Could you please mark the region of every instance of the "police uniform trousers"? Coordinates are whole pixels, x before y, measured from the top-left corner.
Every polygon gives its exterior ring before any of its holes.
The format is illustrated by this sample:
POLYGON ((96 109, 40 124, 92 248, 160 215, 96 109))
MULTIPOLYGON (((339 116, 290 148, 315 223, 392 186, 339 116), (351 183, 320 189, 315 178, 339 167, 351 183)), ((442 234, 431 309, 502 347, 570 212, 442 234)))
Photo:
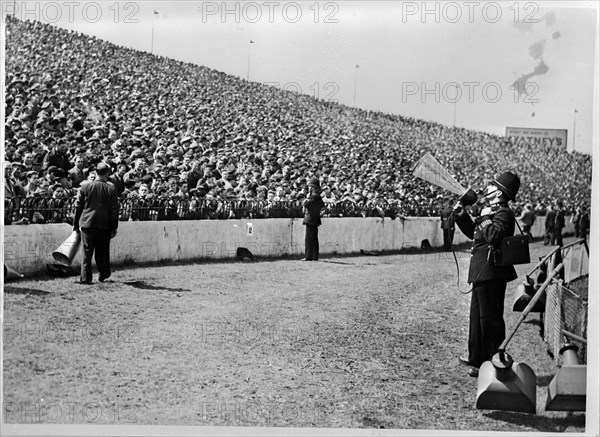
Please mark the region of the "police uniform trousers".
POLYGON ((562 247, 563 243, 562 228, 555 228, 554 231, 551 243, 551 246, 555 244, 562 247))
POLYGON ((92 258, 95 254, 96 265, 100 276, 107 278, 111 275, 110 266, 110 250, 111 230, 92 228, 81 228, 81 237, 83 253, 83 257, 81 269, 81 282, 92 282, 92 258))
POLYGON ((491 280, 474 283, 472 291, 470 310, 469 353, 469 361, 479 366, 484 362, 490 360, 497 351, 499 347, 505 339, 505 324, 503 316, 506 286, 506 282, 495 280, 491 280))
POLYGON ((445 251, 450 251, 452 248, 452 243, 454 235, 454 229, 443 229, 443 246, 445 251))
POLYGON ((307 224, 305 226, 305 260, 313 260, 317 261, 319 258, 319 251, 318 230, 318 226, 307 224))

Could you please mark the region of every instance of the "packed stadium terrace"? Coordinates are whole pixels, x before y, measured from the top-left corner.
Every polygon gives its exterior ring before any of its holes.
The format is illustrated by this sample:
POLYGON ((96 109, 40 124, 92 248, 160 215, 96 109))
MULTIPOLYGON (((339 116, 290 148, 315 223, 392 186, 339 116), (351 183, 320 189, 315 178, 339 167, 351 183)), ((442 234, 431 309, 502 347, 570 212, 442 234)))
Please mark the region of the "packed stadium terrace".
POLYGON ((94 167, 103 160, 113 167, 113 179, 122 199, 186 199, 221 203, 245 201, 282 202, 297 206, 306 193, 306 181, 318 176, 327 205, 352 205, 341 209, 356 214, 383 204, 379 211, 395 211, 396 215, 437 215, 448 193, 412 176, 411 167, 425 152, 430 152, 465 186, 481 187, 499 173, 508 170, 518 173, 522 181, 516 207, 530 201, 541 215, 547 206, 560 198, 568 211, 589 206, 591 191, 591 156, 546 146, 514 145, 508 138, 385 113, 361 110, 244 80, 207 68, 119 46, 90 36, 40 23, 8 18, 6 41, 6 137, 4 159, 12 164, 5 181, 6 200, 31 196, 40 199, 73 197, 80 184, 94 178, 94 167))

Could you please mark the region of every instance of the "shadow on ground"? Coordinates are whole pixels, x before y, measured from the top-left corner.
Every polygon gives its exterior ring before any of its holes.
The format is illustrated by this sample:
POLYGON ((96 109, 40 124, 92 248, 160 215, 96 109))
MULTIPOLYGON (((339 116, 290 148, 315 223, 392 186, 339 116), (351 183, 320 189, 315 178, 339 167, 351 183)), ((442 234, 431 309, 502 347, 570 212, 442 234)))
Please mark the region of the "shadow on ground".
POLYGON ((182 288, 172 288, 161 286, 157 286, 149 284, 144 281, 127 281, 122 283, 131 286, 135 288, 147 290, 162 290, 178 292, 188 292, 192 290, 182 288))
POLYGON ((546 387, 548 386, 555 375, 539 375, 541 376, 537 376, 537 378, 536 383, 537 387, 546 387))
POLYGON ((5 285, 3 289, 5 294, 26 295, 45 296, 52 293, 51 292, 39 289, 23 288, 16 287, 5 285))
POLYGON ((566 417, 546 417, 523 413, 499 411, 489 412, 483 415, 495 420, 500 420, 508 423, 531 427, 544 432, 563 432, 571 427, 581 428, 585 428, 585 413, 568 413, 566 417))

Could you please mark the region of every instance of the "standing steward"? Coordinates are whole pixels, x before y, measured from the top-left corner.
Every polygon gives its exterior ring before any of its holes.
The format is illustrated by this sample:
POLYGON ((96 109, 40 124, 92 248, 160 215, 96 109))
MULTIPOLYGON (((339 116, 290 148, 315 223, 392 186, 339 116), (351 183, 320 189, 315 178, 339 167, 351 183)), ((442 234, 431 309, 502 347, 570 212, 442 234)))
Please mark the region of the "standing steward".
POLYGON ((563 241, 562 230, 565 225, 565 213, 563 209, 563 205, 562 201, 557 200, 555 204, 556 206, 556 215, 554 221, 554 228, 553 237, 551 243, 553 246, 555 243, 559 246, 563 247, 563 241))
POLYGON ((307 198, 304 200, 303 204, 305 215, 303 222, 306 228, 305 231, 305 257, 302 261, 318 261, 319 257, 318 227, 321 225, 320 211, 325 205, 321 197, 320 192, 321 192, 319 179, 313 178, 308 185, 309 191, 307 198))
POLYGON ((440 214, 441 222, 441 227, 443 231, 443 246, 445 251, 450 251, 452 248, 452 243, 454 235, 455 229, 454 216, 452 208, 452 201, 448 201, 448 205, 444 208, 442 210, 440 214))
POLYGON ((548 245, 549 244, 554 245, 555 240, 554 227, 557 212, 553 209, 552 205, 549 205, 547 210, 545 222, 545 226, 544 245, 548 245))
POLYGON ((92 284, 92 257, 95 252, 95 259, 99 274, 99 281, 102 282, 111 276, 110 265, 110 240, 117 235, 119 212, 119 205, 116 190, 113 184, 108 182, 110 167, 101 161, 96 168, 97 179, 82 186, 79 190, 76 202, 76 210, 73 229, 81 234, 83 253, 80 282, 82 284, 92 284))
POLYGON ((474 222, 459 203, 455 206, 456 224, 467 237, 473 239, 468 277, 468 281, 472 286, 469 323, 468 357, 459 356, 459 362, 470 367, 468 372, 470 376, 478 376, 480 364, 491 359, 505 339, 505 323, 503 318, 506 284, 518 277, 513 266, 494 266, 493 252, 500 246, 501 239, 514 235, 515 225, 515 217, 508 205, 508 201, 514 201, 520 186, 520 180, 515 173, 505 172, 492 181, 486 188, 483 194, 486 205, 474 222))
POLYGON ((527 203, 522 213, 518 219, 522 224, 522 230, 525 235, 527 235, 530 241, 533 241, 533 237, 531 233, 531 230, 536 220, 536 216, 531 204, 527 203))

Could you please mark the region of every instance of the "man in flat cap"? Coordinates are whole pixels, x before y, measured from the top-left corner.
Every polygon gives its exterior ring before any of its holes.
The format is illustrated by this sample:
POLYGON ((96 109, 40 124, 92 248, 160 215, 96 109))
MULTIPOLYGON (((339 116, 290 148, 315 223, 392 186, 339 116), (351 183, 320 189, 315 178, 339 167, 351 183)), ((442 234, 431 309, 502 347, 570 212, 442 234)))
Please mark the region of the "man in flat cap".
POLYGON ((57 167, 63 171, 67 172, 74 166, 69 160, 67 153, 67 148, 65 143, 59 141, 55 141, 50 151, 44 156, 42 165, 42 169, 45 170, 53 166, 57 167))
POLYGON ((96 166, 96 179, 80 187, 77 198, 73 229, 80 233, 83 247, 83 256, 80 281, 81 284, 92 284, 92 272, 91 263, 92 257, 95 252, 95 259, 99 274, 99 281, 102 282, 111 276, 109 255, 110 251, 110 240, 117 235, 119 212, 119 206, 117 194, 114 185, 108 182, 110 168, 106 163, 102 162, 96 166))
POLYGON ((27 197, 33 196, 33 193, 37 190, 40 185, 40 180, 38 171, 31 170, 26 173, 27 183, 24 188, 27 197))

